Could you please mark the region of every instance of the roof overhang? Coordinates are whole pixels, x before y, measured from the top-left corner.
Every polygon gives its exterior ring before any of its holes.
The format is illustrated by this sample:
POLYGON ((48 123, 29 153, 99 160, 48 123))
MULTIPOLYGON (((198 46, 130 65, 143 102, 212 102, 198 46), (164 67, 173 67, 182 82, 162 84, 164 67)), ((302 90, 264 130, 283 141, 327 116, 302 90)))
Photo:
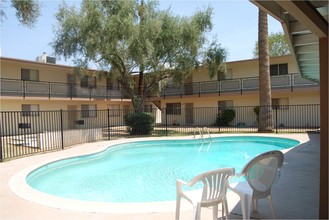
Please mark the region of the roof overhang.
POLYGON ((284 31, 291 49, 293 55, 295 59, 300 73, 304 77, 319 82, 320 73, 319 56, 319 38, 328 37, 328 1, 316 1, 312 0, 308 1, 276 0, 269 1, 261 0, 250 0, 250 1, 276 19, 281 22, 284 31))

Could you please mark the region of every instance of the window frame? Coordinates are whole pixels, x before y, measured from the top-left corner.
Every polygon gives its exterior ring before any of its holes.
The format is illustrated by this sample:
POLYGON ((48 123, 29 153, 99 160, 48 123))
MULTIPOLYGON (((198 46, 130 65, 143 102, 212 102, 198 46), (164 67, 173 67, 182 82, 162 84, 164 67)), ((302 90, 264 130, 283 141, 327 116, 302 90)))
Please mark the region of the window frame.
POLYGON ((31 69, 21 68, 21 80, 24 81, 39 81, 39 70, 33 69, 31 69))
POLYGON ((110 104, 107 106, 109 110, 109 116, 120 116, 120 104, 110 104))
POLYGON ((219 111, 229 109, 233 109, 233 100, 219 100, 218 103, 218 109, 219 111), (222 106, 221 103, 225 104, 222 106))
POLYGON ((84 118, 96 118, 97 116, 97 105, 95 104, 81 104, 81 117, 84 118))
POLYGON ((181 115, 181 103, 179 102, 175 102, 177 103, 166 103, 166 111, 167 115, 181 115))
POLYGON ((80 87, 83 88, 95 88, 97 87, 96 78, 96 77, 89 76, 85 76, 81 78, 80 81, 80 87))
POLYGON ((40 107, 39 104, 22 104, 21 107, 22 111, 22 115, 23 117, 34 116, 38 117, 40 114, 40 109, 39 111, 40 107))
POLYGON ((274 76, 287 75, 289 74, 288 69, 288 63, 282 63, 280 64, 271 64, 270 67, 270 76, 274 76), (272 72, 275 71, 275 73, 272 72))

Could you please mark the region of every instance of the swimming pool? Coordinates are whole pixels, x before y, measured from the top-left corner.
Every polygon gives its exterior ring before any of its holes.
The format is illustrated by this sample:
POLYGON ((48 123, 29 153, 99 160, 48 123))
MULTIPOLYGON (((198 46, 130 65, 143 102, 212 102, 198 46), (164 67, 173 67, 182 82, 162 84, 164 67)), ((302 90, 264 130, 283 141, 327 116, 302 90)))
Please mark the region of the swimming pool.
POLYGON ((190 140, 179 140, 143 141, 127 143, 113 146, 99 153, 84 156, 74 157, 47 164, 31 172, 26 179, 27 183, 36 190, 59 197, 77 200, 104 202, 147 202, 175 200, 176 184, 176 179, 190 180, 195 175, 208 170, 224 167, 235 167, 238 173, 251 158, 260 153, 271 150, 281 150, 293 147, 300 142, 291 139, 253 136, 216 137, 210 142, 196 139, 190 140))

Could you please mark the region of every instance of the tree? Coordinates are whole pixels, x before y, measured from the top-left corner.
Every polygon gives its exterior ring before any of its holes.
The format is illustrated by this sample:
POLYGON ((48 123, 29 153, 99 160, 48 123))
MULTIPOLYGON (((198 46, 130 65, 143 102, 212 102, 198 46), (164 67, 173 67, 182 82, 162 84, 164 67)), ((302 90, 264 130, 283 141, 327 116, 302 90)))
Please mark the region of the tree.
POLYGON ((259 125, 258 132, 273 132, 273 117, 272 110, 271 93, 270 70, 269 54, 268 35, 268 29, 267 14, 259 8, 258 34, 259 48, 259 90, 260 102, 259 121, 259 125))
POLYGON ((206 62, 206 65, 208 69, 208 73, 210 77, 211 78, 216 77, 218 73, 222 72, 226 72, 226 66, 227 50, 221 47, 221 45, 216 43, 217 42, 213 42, 210 46, 208 50, 207 49, 205 58, 206 62))
POLYGON ((77 65, 86 68, 90 63, 94 63, 98 69, 108 72, 109 76, 117 80, 126 91, 131 99, 136 112, 142 111, 144 99, 149 94, 159 89, 159 82, 173 76, 174 82, 181 83, 200 63, 200 56, 202 48, 206 42, 205 33, 212 28, 211 18, 212 10, 209 6, 205 11, 198 11, 190 17, 173 16, 169 10, 159 10, 157 1, 150 0, 145 3, 132 0, 120 1, 113 0, 103 1, 90 1, 84 0, 79 9, 62 4, 56 16, 58 21, 57 29, 55 33, 55 39, 52 44, 57 56, 62 56, 66 59, 73 57, 77 65))
MULTIPOLYGON (((285 36, 282 32, 278 32, 276 33, 272 33, 268 36, 269 52, 269 56, 280 56, 287 55, 291 54, 289 45, 285 36)), ((256 58, 258 58, 259 52, 258 45, 258 41, 256 41, 255 46, 253 53, 253 57, 256 58)))
MULTIPOLYGON (((40 4, 35 0, 11 0, 11 5, 16 11, 16 16, 20 23, 27 27, 31 28, 35 24, 37 20, 40 15, 40 4)), ((1 21, 6 17, 4 10, 1 7, 0 11, 1 21)))

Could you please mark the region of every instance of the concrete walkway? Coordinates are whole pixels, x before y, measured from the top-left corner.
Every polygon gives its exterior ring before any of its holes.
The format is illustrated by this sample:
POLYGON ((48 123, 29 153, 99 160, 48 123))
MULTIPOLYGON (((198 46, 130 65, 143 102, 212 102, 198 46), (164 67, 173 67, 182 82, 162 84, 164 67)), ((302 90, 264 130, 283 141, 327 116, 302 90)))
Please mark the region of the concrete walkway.
MULTIPOLYGON (((42 154, 0 163, 0 220, 15 219, 22 219, 26 220, 41 219, 45 219, 49 220, 54 219, 77 219, 81 220, 86 219, 107 219, 126 220, 130 219, 139 220, 162 220, 175 219, 175 202, 161 203, 157 212, 151 210, 144 212, 133 210, 141 210, 145 209, 145 205, 140 207, 127 208, 125 213, 125 205, 119 210, 125 214, 105 213, 96 213, 80 211, 74 211, 44 206, 16 195, 10 188, 10 182, 13 176, 32 165, 69 156, 89 153, 97 151, 114 142, 115 141, 91 143, 72 147, 63 151, 42 154)), ((270 136, 281 137, 285 137, 300 140, 302 144, 285 153, 285 159, 280 179, 272 188, 272 194, 274 207, 277 219, 318 219, 319 177, 319 134, 273 134, 270 136)), ((230 219, 241 219, 241 212, 238 197, 230 191, 228 195, 230 214, 230 219)), ((251 218, 263 219, 272 218, 271 213, 266 199, 259 201, 259 208, 257 213, 253 212, 251 218)), ((181 219, 192 220, 192 208, 190 204, 186 203, 181 213, 181 219)), ((201 212, 201 219, 212 219, 212 210, 204 207, 201 212)))

